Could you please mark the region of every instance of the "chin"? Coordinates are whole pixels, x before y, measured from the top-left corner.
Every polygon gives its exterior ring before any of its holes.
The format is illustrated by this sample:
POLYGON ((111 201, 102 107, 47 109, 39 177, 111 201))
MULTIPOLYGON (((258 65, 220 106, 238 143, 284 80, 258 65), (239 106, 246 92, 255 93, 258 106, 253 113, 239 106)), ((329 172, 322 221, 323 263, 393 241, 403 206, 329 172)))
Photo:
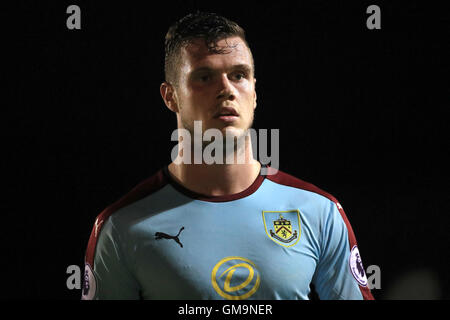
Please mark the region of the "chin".
POLYGON ((245 135, 248 129, 231 126, 226 126, 221 130, 223 135, 225 136, 229 135, 233 136, 237 136, 239 137, 245 135))

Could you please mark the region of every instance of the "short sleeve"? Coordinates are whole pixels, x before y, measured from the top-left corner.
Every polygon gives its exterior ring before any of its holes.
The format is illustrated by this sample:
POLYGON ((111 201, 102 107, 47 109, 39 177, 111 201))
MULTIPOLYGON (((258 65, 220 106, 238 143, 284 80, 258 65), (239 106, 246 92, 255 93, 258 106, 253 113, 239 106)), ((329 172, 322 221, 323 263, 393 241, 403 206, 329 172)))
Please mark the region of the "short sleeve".
POLYGON ((338 202, 330 201, 329 209, 324 219, 321 235, 321 249, 320 258, 313 279, 313 283, 320 299, 325 300, 352 300, 373 299, 368 287, 367 278, 361 260, 353 231, 341 206, 338 202))
POLYGON ((89 299, 98 300, 131 300, 140 298, 140 286, 128 268, 127 263, 122 251, 122 241, 110 218, 105 221, 97 240, 92 266, 87 262, 85 268, 85 275, 82 299, 89 300, 89 299))

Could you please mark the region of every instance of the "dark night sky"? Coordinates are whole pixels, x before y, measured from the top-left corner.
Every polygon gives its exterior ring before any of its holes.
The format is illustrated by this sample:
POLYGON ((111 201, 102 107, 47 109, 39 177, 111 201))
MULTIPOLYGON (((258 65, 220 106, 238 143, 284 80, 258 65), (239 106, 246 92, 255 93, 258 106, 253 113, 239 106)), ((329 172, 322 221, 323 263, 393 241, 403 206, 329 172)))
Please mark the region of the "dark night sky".
MULTIPOLYGON (((53 5, 20 3, 7 11, 9 31, 6 37, 6 86, 1 130, 4 197, 2 209, 6 231, 1 234, 9 286, 5 296, 16 298, 36 298, 79 299, 80 291, 66 289, 66 267, 74 264, 82 266, 87 243, 96 215, 126 192, 170 161, 170 136, 176 125, 175 117, 164 105, 159 93, 159 85, 163 79, 163 42, 166 31, 175 20, 196 9, 220 13, 244 26, 255 59, 258 100, 254 128, 280 128, 280 170, 315 184, 340 200, 355 231, 365 266, 380 265, 382 289, 372 291, 377 300, 392 297, 397 282, 409 273, 421 270, 438 278, 438 298, 450 298, 449 260, 448 147, 449 87, 448 83, 449 19, 444 9, 424 1, 397 3, 378 1, 351 3, 344 1, 275 1, 270 4, 237 1, 219 5, 212 2, 184 1, 163 12, 150 4, 74 2, 58 1, 53 5), (66 27, 66 7, 77 3, 82 9, 82 29, 70 31, 66 27), (366 9, 369 4, 379 4, 382 14, 382 30, 368 30, 366 9)), ((409 289, 419 294, 427 290, 412 282, 409 289)))

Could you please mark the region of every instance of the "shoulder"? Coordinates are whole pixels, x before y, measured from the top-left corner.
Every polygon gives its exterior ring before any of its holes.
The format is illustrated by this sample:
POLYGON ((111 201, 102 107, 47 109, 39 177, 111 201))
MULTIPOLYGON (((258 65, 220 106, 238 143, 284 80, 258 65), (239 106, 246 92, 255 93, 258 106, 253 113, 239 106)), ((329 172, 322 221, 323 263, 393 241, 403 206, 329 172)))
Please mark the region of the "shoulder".
POLYGON ((274 183, 303 191, 309 193, 308 199, 315 199, 313 206, 317 209, 315 211, 322 219, 330 221, 339 221, 341 225, 347 229, 349 239, 352 246, 356 245, 356 239, 353 230, 346 214, 341 204, 333 195, 310 183, 283 172, 279 171, 275 174, 271 175, 267 175, 267 178, 274 183))
POLYGON ((123 226, 122 222, 126 219, 127 220, 133 219, 133 213, 139 213, 139 210, 133 210, 132 208, 136 206, 140 201, 151 198, 154 194, 155 195, 168 184, 168 180, 162 169, 160 170, 134 187, 134 188, 119 199, 119 200, 108 206, 96 217, 90 236, 86 253, 86 261, 92 265, 96 246, 101 231, 105 226, 111 224, 111 218, 119 218, 120 222, 117 225, 123 226))
POLYGON ((276 184, 298 190, 302 192, 306 192, 310 194, 310 196, 321 200, 327 202, 331 201, 336 204, 339 209, 341 207, 337 199, 331 194, 311 183, 298 178, 294 176, 279 170, 275 171, 272 175, 269 169, 269 173, 266 178, 276 184))
POLYGON ((134 187, 134 188, 123 196, 118 200, 112 204, 108 206, 97 216, 97 220, 101 221, 106 219, 125 208, 129 207, 138 202, 144 199, 154 195, 160 190, 168 184, 167 176, 163 173, 163 169, 160 170, 134 187))

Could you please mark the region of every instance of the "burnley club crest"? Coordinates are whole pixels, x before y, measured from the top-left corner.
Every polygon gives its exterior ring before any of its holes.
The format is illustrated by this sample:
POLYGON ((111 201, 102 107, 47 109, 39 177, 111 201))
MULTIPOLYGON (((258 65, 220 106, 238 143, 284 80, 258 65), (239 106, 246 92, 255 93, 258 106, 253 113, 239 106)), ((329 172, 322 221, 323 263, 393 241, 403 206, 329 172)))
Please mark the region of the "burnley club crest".
POLYGON ((300 237, 301 231, 300 219, 300 215, 298 210, 291 210, 289 211, 263 211, 263 219, 265 227, 266 234, 276 243, 286 247, 290 247, 295 245, 298 241, 300 237))

